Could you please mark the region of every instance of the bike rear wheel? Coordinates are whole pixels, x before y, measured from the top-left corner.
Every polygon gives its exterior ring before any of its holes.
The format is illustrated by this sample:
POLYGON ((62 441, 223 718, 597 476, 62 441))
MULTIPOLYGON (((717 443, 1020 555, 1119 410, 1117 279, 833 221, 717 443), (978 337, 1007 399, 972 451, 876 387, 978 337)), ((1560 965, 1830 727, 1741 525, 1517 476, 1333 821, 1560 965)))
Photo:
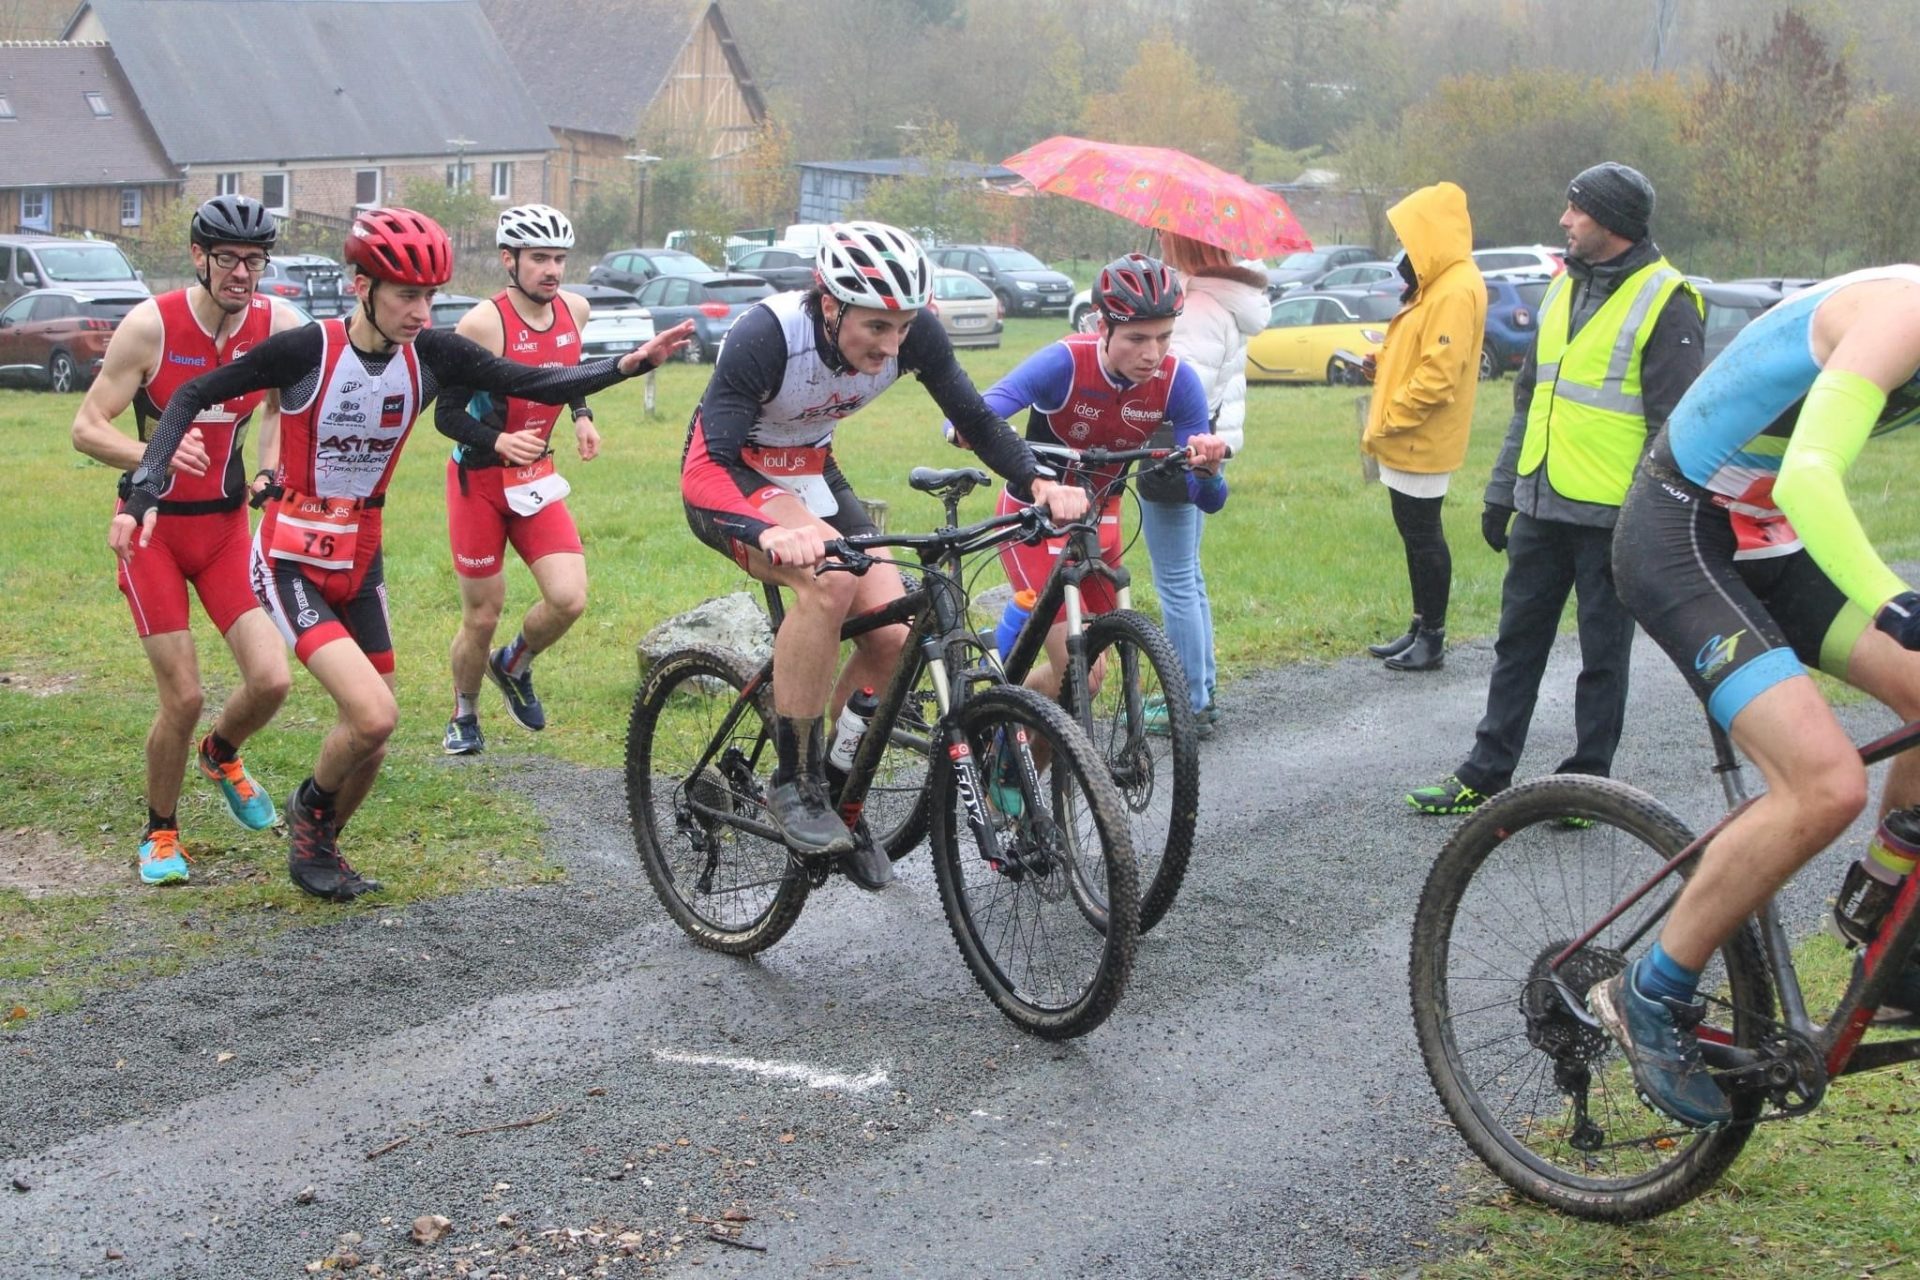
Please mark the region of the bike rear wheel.
POLYGON ((675 921, 700 945, 729 954, 751 954, 772 946, 793 926, 809 893, 808 879, 781 842, 741 828, 739 821, 773 825, 765 805, 773 759, 770 692, 765 686, 743 705, 741 696, 754 674, 741 659, 722 651, 693 648, 674 652, 657 664, 636 696, 629 722, 626 758, 626 791, 636 847, 654 890, 675 921))
POLYGON ((1150 931, 1170 909, 1188 868, 1197 817, 1199 789, 1198 732, 1181 663, 1164 631, 1148 617, 1133 610, 1118 610, 1093 618, 1086 630, 1089 670, 1104 656, 1107 670, 1099 691, 1092 696, 1090 736, 1096 751, 1103 757, 1126 810, 1141 888, 1140 931, 1150 931), (1155 706, 1164 707, 1161 736, 1151 732, 1155 706))
POLYGON ((1105 1020, 1118 1002, 1131 972, 1138 929, 1137 885, 1125 817, 1111 780, 1080 729, 1055 703, 1018 686, 995 686, 973 695, 952 718, 967 746, 965 774, 950 745, 935 753, 930 783, 932 852, 942 905, 964 961, 988 996, 1013 1022, 1046 1039, 1082 1036, 1105 1020), (1080 904, 1083 885, 1096 888, 1106 908, 1097 922, 1080 904), (984 841, 968 820, 972 812, 991 828, 984 841), (1043 745, 1044 772, 1034 764, 1034 747, 1043 745))
MULTIPOLYGON (((1757 1095, 1734 1093, 1734 1121, 1713 1131, 1691 1131, 1645 1107, 1618 1045, 1569 1007, 1652 946, 1678 880, 1659 885, 1559 968, 1556 987, 1548 962, 1693 839, 1681 822, 1651 797, 1608 779, 1556 775, 1503 792, 1477 810, 1446 845, 1429 874, 1415 915, 1410 970, 1412 1005, 1421 1052, 1441 1101, 1473 1152, 1516 1190, 1575 1216, 1612 1223, 1653 1217, 1690 1200, 1714 1184, 1746 1142, 1763 1103, 1757 1095), (1593 824, 1572 830, 1560 821, 1571 816, 1593 824)), ((1709 1006, 1701 1037, 1747 1047, 1758 1043, 1773 1012, 1773 991, 1752 929, 1746 926, 1715 955, 1700 983, 1709 1006)))

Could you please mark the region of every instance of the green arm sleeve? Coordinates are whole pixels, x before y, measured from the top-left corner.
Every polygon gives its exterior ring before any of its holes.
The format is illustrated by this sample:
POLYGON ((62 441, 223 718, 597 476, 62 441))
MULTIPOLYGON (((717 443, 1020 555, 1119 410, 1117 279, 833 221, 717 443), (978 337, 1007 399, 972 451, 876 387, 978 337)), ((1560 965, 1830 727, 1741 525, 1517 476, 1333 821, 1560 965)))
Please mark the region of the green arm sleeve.
POLYGON ((1849 600, 1873 616, 1890 599, 1909 588, 1874 551, 1847 498, 1842 480, 1870 435, 1886 401, 1886 393, 1863 376, 1845 371, 1822 371, 1808 393, 1787 447, 1773 492, 1774 501, 1788 517, 1812 558, 1849 600))

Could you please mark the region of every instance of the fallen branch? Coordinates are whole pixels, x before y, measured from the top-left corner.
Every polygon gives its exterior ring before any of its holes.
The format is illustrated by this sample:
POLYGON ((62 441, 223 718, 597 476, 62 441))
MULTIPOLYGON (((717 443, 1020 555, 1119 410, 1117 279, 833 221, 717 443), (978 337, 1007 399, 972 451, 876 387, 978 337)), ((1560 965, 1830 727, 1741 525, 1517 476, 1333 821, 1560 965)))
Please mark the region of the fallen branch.
POLYGON ((531 1118, 457 1131, 454 1136, 465 1137, 508 1130, 527 1128, 553 1120, 561 1113, 557 1108, 531 1118))
POLYGON ((372 1160, 391 1152, 409 1143, 412 1139, 412 1135, 407 1135, 396 1139, 380 1147, 366 1152, 364 1157, 368 1160, 372 1160))
POLYGON ((759 1244, 743 1241, 710 1229, 707 1239, 741 1249, 759 1252, 768 1252, 767 1246, 759 1244))

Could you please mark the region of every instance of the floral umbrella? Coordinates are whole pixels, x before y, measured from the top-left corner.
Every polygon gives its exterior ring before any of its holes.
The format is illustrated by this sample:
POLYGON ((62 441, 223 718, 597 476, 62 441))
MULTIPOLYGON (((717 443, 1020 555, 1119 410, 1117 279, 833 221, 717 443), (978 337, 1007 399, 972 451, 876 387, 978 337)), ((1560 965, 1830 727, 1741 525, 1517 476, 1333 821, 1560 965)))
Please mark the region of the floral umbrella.
POLYGON ((1020 174, 1041 191, 1068 196, 1106 210, 1142 226, 1183 235, 1249 259, 1310 248, 1312 244, 1280 195, 1182 152, 1165 148, 1109 144, 1060 134, 1004 160, 1004 166, 1020 174))

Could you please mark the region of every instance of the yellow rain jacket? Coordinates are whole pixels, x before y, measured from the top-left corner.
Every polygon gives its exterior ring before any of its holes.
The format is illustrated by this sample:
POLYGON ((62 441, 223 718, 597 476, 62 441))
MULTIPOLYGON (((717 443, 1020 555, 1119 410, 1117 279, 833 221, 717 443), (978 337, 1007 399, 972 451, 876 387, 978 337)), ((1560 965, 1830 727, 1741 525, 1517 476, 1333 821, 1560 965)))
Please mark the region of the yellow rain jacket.
POLYGON ((1396 470, 1440 474, 1458 469, 1465 457, 1483 344, 1487 303, 1484 282, 1471 258, 1472 230, 1464 191, 1454 183, 1444 182, 1414 191, 1386 212, 1405 249, 1419 283, 1415 297, 1390 322, 1377 367, 1363 449, 1396 470))

